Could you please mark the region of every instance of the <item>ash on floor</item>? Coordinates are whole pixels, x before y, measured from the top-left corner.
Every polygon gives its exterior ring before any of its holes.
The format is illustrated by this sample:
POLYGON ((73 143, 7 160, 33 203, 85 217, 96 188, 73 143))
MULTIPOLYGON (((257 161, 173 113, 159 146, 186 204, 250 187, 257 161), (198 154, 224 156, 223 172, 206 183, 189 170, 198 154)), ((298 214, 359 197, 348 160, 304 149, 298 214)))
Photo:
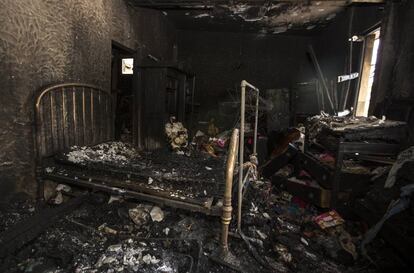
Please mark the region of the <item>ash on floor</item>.
MULTIPOLYGON (((217 248, 220 229, 220 219, 154 205, 113 199, 108 203, 109 197, 102 195, 93 202, 84 203, 81 207, 62 217, 37 238, 16 252, 1 260, 0 272, 233 272, 232 270, 214 262, 208 258, 217 248)), ((315 217, 322 212, 287 193, 275 192, 269 182, 259 182, 251 187, 244 202, 242 229, 249 244, 232 234, 230 238, 230 248, 234 255, 241 261, 243 272, 377 272, 376 267, 359 255, 357 246, 365 229, 363 223, 347 221, 337 223, 332 227, 323 229, 315 223, 315 217)), ((34 206, 27 201, 10 204, 8 211, 17 214, 31 216, 34 206)), ((2 231, 13 227, 7 223, 10 214, 1 213, 0 220, 2 231)), ((234 220, 230 229, 235 231, 234 220)), ((378 248, 378 241, 374 245, 378 248)))

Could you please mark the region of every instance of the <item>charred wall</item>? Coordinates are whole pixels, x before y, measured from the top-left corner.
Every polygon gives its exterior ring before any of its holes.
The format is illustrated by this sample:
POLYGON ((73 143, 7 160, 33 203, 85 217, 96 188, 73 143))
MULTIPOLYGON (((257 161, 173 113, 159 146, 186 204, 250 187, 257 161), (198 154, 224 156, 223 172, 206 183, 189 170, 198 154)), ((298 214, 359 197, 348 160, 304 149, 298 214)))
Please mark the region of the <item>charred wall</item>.
POLYGON ((411 132, 411 143, 414 142, 414 103, 414 22, 414 1, 400 1, 398 2, 389 2, 386 7, 384 20, 381 26, 382 31, 379 52, 379 57, 376 68, 376 77, 374 82, 370 107, 370 113, 378 115, 385 115, 389 118, 400 120, 408 121, 411 132))
MULTIPOLYGON (((258 86, 261 90, 279 88, 290 88, 295 81, 300 80, 300 76, 310 70, 306 55, 307 46, 311 38, 304 36, 283 35, 263 36, 255 34, 248 34, 224 32, 198 32, 186 30, 188 31, 179 31, 178 35, 179 61, 186 64, 186 69, 196 73, 196 96, 195 101, 201 103, 199 111, 200 115, 195 120, 208 120, 212 117, 218 119, 220 102, 239 100, 240 81, 244 79, 258 86)), ((232 126, 234 121, 235 113, 230 113, 231 120, 224 120, 231 124, 222 124, 222 126, 232 126)))
MULTIPOLYGON (((339 75, 348 73, 349 57, 349 44, 348 39, 349 35, 363 35, 375 25, 381 27, 380 44, 372 93, 369 113, 380 117, 384 115, 390 119, 408 121, 410 128, 414 128, 414 114, 412 110, 414 103, 414 83, 413 79, 414 63, 414 23, 412 19, 414 15, 414 1, 388 1, 385 6, 376 6, 354 7, 339 15, 332 25, 315 37, 315 50, 326 78, 334 79, 339 75), (352 24, 349 23, 352 17, 352 24)), ((354 43, 352 57, 352 71, 357 73, 362 57, 362 43, 354 43)), ((357 83, 354 79, 351 83, 347 104, 348 109, 354 105, 357 83)), ((338 97, 343 99, 348 83, 343 83, 338 86, 338 97)), ((414 141, 414 129, 411 129, 410 142, 414 141)))
MULTIPOLYGON (((262 90, 274 88, 288 88, 295 90, 295 82, 313 82, 318 76, 308 55, 309 45, 313 46, 325 77, 336 82, 337 76, 348 73, 349 51, 349 33, 358 35, 362 34, 380 21, 383 15, 382 7, 376 6, 356 6, 337 13, 331 23, 324 27, 318 26, 310 31, 304 30, 294 34, 263 35, 220 32, 199 32, 188 30, 179 31, 178 35, 179 61, 186 64, 187 68, 197 75, 196 88, 196 101, 201 102, 199 120, 207 120, 211 117, 217 115, 219 102, 231 100, 230 92, 235 93, 241 79, 246 79, 258 85, 262 90), (352 24, 349 23, 352 16, 352 24)), ((362 54, 362 45, 357 43, 353 45, 352 60, 353 73, 358 71, 362 54)), ((353 80, 349 87, 348 106, 352 106, 356 87, 357 80, 353 80)), ((338 85, 338 96, 340 101, 348 87, 347 83, 338 85)), ((316 97, 315 100, 307 102, 309 110, 318 108, 316 97)), ((325 105, 329 105, 326 100, 325 105)))
POLYGON ((33 114, 34 96, 44 86, 61 82, 81 82, 93 84, 109 90, 111 69, 111 44, 112 40, 137 51, 142 60, 148 53, 164 61, 171 61, 175 55, 176 33, 174 27, 157 11, 130 8, 123 0, 76 0, 70 1, 48 0, 31 0, 25 1, 5 0, 0 2, 0 86, 1 90, 0 109, 0 197, 16 190, 23 190, 33 193, 35 188, 34 177, 33 132, 33 114))

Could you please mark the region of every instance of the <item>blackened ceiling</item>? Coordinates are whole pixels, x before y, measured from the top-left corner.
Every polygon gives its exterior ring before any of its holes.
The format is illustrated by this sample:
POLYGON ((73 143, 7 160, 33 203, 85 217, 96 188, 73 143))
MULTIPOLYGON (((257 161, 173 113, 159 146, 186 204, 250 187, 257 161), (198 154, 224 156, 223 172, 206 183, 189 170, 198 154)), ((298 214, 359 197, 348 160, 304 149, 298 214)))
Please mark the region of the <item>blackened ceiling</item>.
POLYGON ((368 2, 372 3, 383 2, 379 0, 267 0, 247 0, 233 1, 211 0, 130 0, 131 4, 136 6, 157 9, 163 12, 168 18, 174 22, 179 29, 192 30, 219 31, 246 32, 253 32, 265 34, 291 33, 300 32, 301 34, 310 33, 328 24, 342 11, 349 5, 353 3, 368 2))

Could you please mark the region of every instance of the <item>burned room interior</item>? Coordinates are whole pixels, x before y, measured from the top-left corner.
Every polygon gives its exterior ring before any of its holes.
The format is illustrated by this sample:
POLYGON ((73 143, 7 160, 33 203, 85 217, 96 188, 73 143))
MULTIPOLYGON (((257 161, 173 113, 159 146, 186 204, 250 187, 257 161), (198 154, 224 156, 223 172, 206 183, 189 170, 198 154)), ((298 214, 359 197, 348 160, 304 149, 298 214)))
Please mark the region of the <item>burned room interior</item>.
POLYGON ((414 272, 414 226, 414 125, 414 0, 131 0, 1 0, 0 8, 0 272, 183 272, 187 273, 220 272, 414 272))

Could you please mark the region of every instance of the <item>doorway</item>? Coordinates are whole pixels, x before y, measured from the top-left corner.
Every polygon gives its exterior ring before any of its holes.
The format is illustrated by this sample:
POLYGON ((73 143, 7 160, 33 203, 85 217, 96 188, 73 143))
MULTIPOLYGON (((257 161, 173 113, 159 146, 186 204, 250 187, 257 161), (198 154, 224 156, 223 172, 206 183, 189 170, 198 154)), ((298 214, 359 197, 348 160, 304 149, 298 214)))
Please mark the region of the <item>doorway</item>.
POLYGON ((133 104, 134 100, 133 85, 134 63, 134 51, 127 48, 115 42, 112 42, 112 51, 111 74, 111 92, 113 99, 115 121, 114 124, 114 134, 115 140, 132 143, 133 139, 133 104))

